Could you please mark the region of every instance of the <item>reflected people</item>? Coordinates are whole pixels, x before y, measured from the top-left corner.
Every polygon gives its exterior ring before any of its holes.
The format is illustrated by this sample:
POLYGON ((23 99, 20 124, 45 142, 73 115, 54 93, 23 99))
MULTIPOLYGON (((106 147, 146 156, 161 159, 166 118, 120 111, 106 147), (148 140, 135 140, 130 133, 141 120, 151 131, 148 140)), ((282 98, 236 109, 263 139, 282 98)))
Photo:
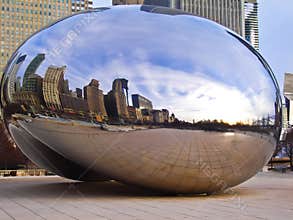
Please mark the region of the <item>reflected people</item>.
POLYGON ((20 46, 10 59, 1 82, 1 110, 6 128, 13 139, 22 152, 38 165, 64 177, 85 181, 114 180, 163 191, 181 193, 208 193, 225 190, 242 182, 251 177, 268 162, 279 138, 281 122, 281 101, 279 87, 269 66, 259 53, 249 44, 235 33, 211 21, 179 11, 162 7, 146 6, 119 6, 110 8, 99 8, 91 11, 79 13, 59 21, 35 34, 20 46))

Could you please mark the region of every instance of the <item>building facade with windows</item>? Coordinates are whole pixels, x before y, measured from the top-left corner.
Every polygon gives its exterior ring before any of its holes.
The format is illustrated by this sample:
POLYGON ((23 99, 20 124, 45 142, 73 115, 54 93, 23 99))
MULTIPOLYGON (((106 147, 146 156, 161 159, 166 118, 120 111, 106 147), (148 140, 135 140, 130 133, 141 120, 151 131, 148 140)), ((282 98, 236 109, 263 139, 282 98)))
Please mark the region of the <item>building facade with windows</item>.
POLYGON ((138 94, 133 94, 132 97, 132 102, 134 107, 140 109, 148 109, 152 110, 153 108, 152 102, 148 99, 138 94))
POLYGON ((90 9, 94 6, 92 0, 29 0, 25 1, 13 0, 0 0, 0 67, 0 71, 2 72, 8 60, 12 54, 20 44, 32 34, 38 30, 63 17, 70 15, 75 12, 90 9))
POLYGON ((85 10, 92 9, 93 7, 93 1, 91 0, 73 0, 71 1, 72 7, 72 12, 84 11, 85 10))
POLYGON ((255 49, 259 50, 259 32, 258 13, 258 4, 257 0, 245 0, 244 6, 245 16, 245 39, 253 45, 255 49))
POLYGON ((104 98, 103 91, 99 89, 99 81, 94 79, 90 80, 92 81, 88 85, 84 87, 84 97, 88 104, 89 110, 91 113, 98 114, 100 115, 102 119, 106 118, 107 116, 104 100, 104 98))
POLYGON ((153 5, 166 6, 182 10, 188 13, 191 13, 214 21, 222 25, 227 27, 240 35, 253 45, 258 51, 259 47, 259 42, 258 19, 258 4, 257 0, 146 0, 142 1, 134 0, 113 0, 113 5, 128 4, 140 4, 153 5))
POLYGON ((61 99, 60 101, 60 96, 63 92, 64 84, 64 76, 66 68, 65 66, 61 67, 51 66, 47 69, 45 76, 43 80, 43 94, 44 100, 48 109, 55 111, 59 111, 63 109, 62 106, 61 99))

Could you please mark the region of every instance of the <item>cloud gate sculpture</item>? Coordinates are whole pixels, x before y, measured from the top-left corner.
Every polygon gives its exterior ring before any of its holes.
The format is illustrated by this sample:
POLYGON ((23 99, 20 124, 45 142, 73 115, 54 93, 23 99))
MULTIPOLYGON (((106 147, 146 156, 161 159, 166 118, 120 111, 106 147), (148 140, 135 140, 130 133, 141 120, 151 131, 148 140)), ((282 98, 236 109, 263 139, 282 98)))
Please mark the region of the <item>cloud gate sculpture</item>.
POLYGON ((241 183, 256 174, 270 159, 280 134, 281 116, 280 110, 281 102, 279 89, 272 71, 260 54, 249 44, 235 33, 211 21, 176 10, 151 6, 118 6, 110 8, 101 8, 73 15, 45 28, 32 36, 18 48, 9 61, 1 81, 1 111, 2 121, 11 136, 23 153, 38 165, 66 178, 85 181, 113 180, 157 190, 178 193, 209 193, 223 190, 241 183))

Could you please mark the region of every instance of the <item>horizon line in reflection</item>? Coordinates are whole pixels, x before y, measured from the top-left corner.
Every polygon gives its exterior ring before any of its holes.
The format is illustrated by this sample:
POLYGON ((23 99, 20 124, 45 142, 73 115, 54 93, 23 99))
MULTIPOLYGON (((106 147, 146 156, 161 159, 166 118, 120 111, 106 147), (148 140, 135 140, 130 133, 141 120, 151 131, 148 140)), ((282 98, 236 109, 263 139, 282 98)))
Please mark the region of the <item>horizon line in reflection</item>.
POLYGON ((239 121, 232 123, 221 120, 203 119, 196 121, 193 118, 192 123, 176 118, 174 113, 169 114, 169 110, 165 108, 160 109, 153 109, 152 101, 145 97, 139 94, 132 94, 132 105, 129 104, 128 85, 128 79, 122 78, 115 78, 112 84, 112 89, 105 95, 99 87, 100 83, 97 79, 91 79, 90 83, 82 88, 77 88, 73 91, 69 89, 69 80, 64 78, 66 66, 56 66, 50 65, 47 69, 44 78, 37 74, 36 71, 45 59, 45 54, 39 53, 31 61, 25 71, 22 83, 20 76, 16 77, 18 71, 27 56, 19 53, 10 70, 11 77, 9 82, 7 98, 12 103, 20 104, 21 109, 25 114, 40 115, 58 115, 64 118, 72 118, 96 122, 98 123, 125 124, 133 123, 142 124, 162 124, 166 123, 197 124, 207 124, 210 122, 219 122, 219 124, 242 125, 270 126, 274 124, 274 116, 269 115, 260 119, 247 121, 248 122, 239 121))

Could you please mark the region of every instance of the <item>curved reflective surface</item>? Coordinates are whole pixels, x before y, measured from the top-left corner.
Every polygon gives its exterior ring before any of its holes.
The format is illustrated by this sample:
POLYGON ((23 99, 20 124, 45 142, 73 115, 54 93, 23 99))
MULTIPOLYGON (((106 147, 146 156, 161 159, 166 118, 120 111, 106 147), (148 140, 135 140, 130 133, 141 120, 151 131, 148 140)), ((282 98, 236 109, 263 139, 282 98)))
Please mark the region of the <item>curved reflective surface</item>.
POLYGON ((1 83, 1 102, 5 124, 14 140, 23 152, 37 164, 65 177, 83 180, 96 180, 113 179, 126 183, 167 191, 185 193, 193 192, 198 193, 219 191, 238 184, 253 176, 270 158, 280 133, 280 95, 277 83, 268 65, 254 49, 237 35, 214 22, 178 11, 165 8, 146 6, 122 6, 124 7, 102 8, 89 12, 77 14, 56 23, 29 38, 13 55, 1 83))

